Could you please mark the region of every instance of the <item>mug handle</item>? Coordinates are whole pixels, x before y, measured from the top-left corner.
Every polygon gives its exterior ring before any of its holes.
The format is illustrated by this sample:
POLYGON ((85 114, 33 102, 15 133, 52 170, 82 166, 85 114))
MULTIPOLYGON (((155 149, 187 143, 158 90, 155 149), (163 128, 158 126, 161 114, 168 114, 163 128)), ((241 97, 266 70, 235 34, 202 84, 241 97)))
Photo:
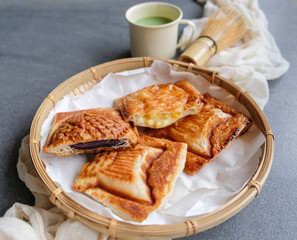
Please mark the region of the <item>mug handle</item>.
POLYGON ((192 40, 195 34, 196 30, 195 24, 190 20, 185 19, 181 19, 179 22, 179 24, 186 24, 190 25, 190 26, 192 29, 192 33, 190 39, 187 40, 183 42, 176 44, 176 48, 178 48, 185 45, 189 44, 192 40))

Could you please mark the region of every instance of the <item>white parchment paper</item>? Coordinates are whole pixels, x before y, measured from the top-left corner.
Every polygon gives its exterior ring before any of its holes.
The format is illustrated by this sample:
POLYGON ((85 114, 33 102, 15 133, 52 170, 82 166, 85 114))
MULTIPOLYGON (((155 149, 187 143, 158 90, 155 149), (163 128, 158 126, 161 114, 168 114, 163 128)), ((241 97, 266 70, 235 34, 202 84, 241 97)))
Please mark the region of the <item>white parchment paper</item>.
MULTIPOLYGON (((129 222, 133 224, 170 224, 184 221, 188 218, 206 213, 214 210, 220 207, 237 194, 251 177, 257 168, 260 154, 260 146, 264 143, 265 139, 263 135, 255 125, 252 125, 248 132, 237 139, 213 161, 205 166, 198 174, 192 176, 182 173, 176 183, 174 191, 168 201, 162 208, 151 213, 147 219, 141 223, 129 222)), ((230 105, 249 116, 251 116, 246 109, 224 90, 216 86, 213 86, 202 77, 186 72, 176 72, 171 69, 171 65, 161 61, 155 61, 151 67, 111 74, 107 75, 103 80, 91 89, 83 94, 75 97, 68 95, 58 102, 45 121, 42 127, 41 136, 41 146, 43 147, 45 143, 51 127, 54 116, 57 112, 64 112, 85 109, 103 107, 115 107, 114 102, 115 98, 121 97, 125 95, 150 85, 164 83, 169 83, 182 80, 187 80, 193 85, 202 93, 208 92, 212 95, 230 105)), ((46 165, 46 171, 53 181, 68 195, 74 200, 86 208, 101 215, 118 220, 125 221, 114 214, 107 208, 84 194, 74 191, 71 188, 74 181, 78 175, 83 164, 90 160, 90 155, 86 154, 82 154, 66 157, 58 157, 51 154, 47 154, 41 151, 41 158, 46 165)))

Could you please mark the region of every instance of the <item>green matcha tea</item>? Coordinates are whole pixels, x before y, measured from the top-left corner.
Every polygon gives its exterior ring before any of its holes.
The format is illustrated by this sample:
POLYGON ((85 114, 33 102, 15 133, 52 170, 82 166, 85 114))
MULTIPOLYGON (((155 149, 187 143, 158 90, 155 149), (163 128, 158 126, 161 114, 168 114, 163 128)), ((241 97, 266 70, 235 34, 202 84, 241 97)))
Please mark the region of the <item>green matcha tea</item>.
POLYGON ((167 18, 163 17, 152 16, 154 17, 148 17, 142 18, 136 21, 135 24, 150 26, 154 26, 166 24, 171 22, 173 21, 167 18))

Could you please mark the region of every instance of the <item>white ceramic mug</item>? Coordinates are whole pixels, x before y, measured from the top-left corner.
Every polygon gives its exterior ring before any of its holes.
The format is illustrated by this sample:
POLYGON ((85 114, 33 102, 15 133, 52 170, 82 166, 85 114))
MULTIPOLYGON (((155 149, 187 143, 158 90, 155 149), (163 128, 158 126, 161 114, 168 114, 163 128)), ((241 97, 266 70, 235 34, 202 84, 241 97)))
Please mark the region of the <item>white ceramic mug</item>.
POLYGON ((183 14, 182 10, 178 7, 169 3, 159 2, 148 2, 135 5, 128 9, 125 16, 130 25, 130 37, 131 57, 142 57, 146 56, 164 58, 174 58, 176 51, 176 49, 191 42, 192 39, 195 33, 195 26, 193 22, 182 18, 183 14), (178 24, 189 24, 192 28, 192 34, 190 39, 184 42, 177 44, 178 32, 178 24), (136 23, 138 20, 149 17, 162 17, 170 20, 171 22, 160 25, 144 25, 136 23))

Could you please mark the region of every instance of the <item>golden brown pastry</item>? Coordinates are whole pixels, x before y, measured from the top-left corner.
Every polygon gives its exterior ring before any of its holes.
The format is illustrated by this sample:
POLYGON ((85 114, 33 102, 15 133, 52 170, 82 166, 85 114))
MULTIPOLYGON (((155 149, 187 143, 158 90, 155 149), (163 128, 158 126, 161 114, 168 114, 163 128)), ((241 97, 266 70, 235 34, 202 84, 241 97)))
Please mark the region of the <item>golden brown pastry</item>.
POLYGON ((188 144, 188 153, 184 171, 192 175, 196 174, 205 164, 211 161, 224 149, 243 131, 250 125, 251 120, 228 105, 212 97, 208 94, 205 94, 209 104, 205 105, 200 114, 188 116, 165 128, 161 129, 151 129, 147 131, 150 136, 169 139, 173 141, 184 142, 188 144))
POLYGON ((112 210, 115 213, 125 220, 130 220, 140 222, 146 219, 150 213, 163 205, 166 201, 173 189, 176 181, 183 170, 187 151, 187 145, 183 143, 178 143, 140 135, 141 143, 132 149, 117 150, 110 152, 103 152, 96 155, 93 161, 85 164, 82 168, 78 176, 73 185, 73 189, 85 193, 112 210))
POLYGON ((163 128, 186 116, 199 113, 202 108, 206 103, 204 97, 187 81, 182 81, 170 84, 159 84, 147 87, 135 92, 118 99, 116 101, 120 108, 125 121, 132 121, 138 126, 154 128, 163 128))
POLYGON ((235 116, 240 113, 233 108, 227 104, 218 99, 215 98, 208 93, 206 93, 203 95, 204 97, 210 105, 221 110, 225 113, 229 114, 233 116, 235 116))
POLYGON ((119 148, 125 148, 133 146, 139 142, 139 138, 137 130, 131 123, 128 123, 123 120, 119 111, 112 108, 97 108, 95 109, 90 109, 78 111, 57 113, 53 122, 53 125, 45 145, 42 150, 62 157, 80 153, 85 153, 98 152, 101 150, 109 150, 119 148))
POLYGON ((187 154, 187 158, 185 166, 185 171, 189 174, 193 175, 200 171, 205 164, 211 161, 237 137, 250 126, 250 120, 242 114, 239 114, 234 117, 230 117, 225 121, 221 122, 218 126, 213 129, 209 140, 210 144, 210 156, 206 157, 197 153, 187 154))

